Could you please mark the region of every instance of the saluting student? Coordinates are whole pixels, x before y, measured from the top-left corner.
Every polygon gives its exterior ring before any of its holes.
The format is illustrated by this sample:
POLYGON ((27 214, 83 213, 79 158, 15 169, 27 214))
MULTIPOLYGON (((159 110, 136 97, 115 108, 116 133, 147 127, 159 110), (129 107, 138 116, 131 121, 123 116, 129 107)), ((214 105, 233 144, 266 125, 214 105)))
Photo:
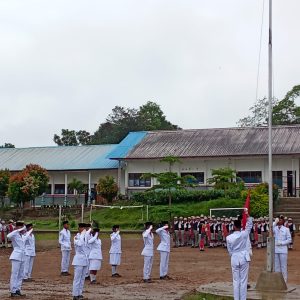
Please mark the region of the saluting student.
POLYGON ((112 277, 121 277, 121 275, 117 273, 117 266, 121 264, 121 252, 122 254, 121 247, 121 241, 120 230, 119 225, 115 225, 112 227, 112 231, 113 231, 110 236, 111 242, 111 247, 109 252, 110 256, 110 264, 112 267, 112 277))
MULTIPOLYGON (((25 253, 24 272, 24 281, 32 281, 31 275, 32 273, 34 258, 36 256, 35 247, 35 238, 33 233, 31 232, 26 240, 25 245, 25 253)), ((27 224, 26 227, 27 232, 34 228, 32 224, 27 224)))
POLYGON ((10 287, 11 297, 26 296, 21 293, 22 284, 24 272, 25 250, 25 243, 27 239, 31 233, 33 229, 29 230, 25 235, 26 230, 26 226, 24 226, 24 222, 16 222, 16 229, 12 232, 6 236, 12 241, 13 251, 9 258, 11 261, 12 267, 11 272, 10 283, 10 287))
POLYGON ((76 300, 83 299, 83 296, 82 296, 85 279, 85 276, 88 265, 88 258, 86 254, 86 232, 85 228, 86 224, 82 223, 78 223, 78 232, 74 239, 75 255, 73 259, 72 265, 74 266, 74 271, 73 288, 72 292, 73 296, 73 300, 76 300))
POLYGON ((142 235, 143 236, 144 246, 143 250, 141 254, 142 255, 144 256, 144 260, 143 277, 144 282, 151 282, 151 274, 153 262, 153 256, 154 240, 154 236, 152 232, 152 230, 153 226, 151 222, 146 222, 145 225, 145 230, 142 235))
MULTIPOLYGON (((234 300, 246 300, 247 296, 247 289, 249 266, 250 259, 249 248, 249 236, 252 226, 252 218, 248 216, 246 225, 245 230, 241 230, 241 220, 234 220, 234 232, 226 237, 227 249, 231 257, 231 262, 233 282, 233 290, 234 300)), ((248 214, 248 211, 245 207, 245 213, 248 214)))
POLYGON ((169 256, 170 254, 170 239, 169 226, 167 221, 165 221, 161 223, 163 226, 157 229, 156 232, 159 236, 161 241, 157 248, 158 251, 160 251, 160 279, 171 279, 168 275, 169 256))
POLYGON ((103 257, 102 256, 101 241, 99 237, 99 228, 94 228, 92 232, 92 236, 88 241, 89 246, 90 244, 89 262, 89 266, 90 278, 91 284, 95 284, 96 282, 96 277, 97 273, 101 268, 102 261, 103 257))
POLYGON ((281 214, 280 216, 276 218, 274 223, 273 224, 273 232, 275 240, 275 272, 281 272, 286 283, 287 281, 288 273, 287 268, 288 250, 288 246, 292 241, 292 240, 289 228, 287 228, 284 224, 285 220, 283 216, 281 214))
POLYGON ((62 258, 61 261, 61 274, 62 276, 66 276, 70 275, 69 271, 70 257, 71 249, 72 251, 71 244, 71 234, 69 228, 69 224, 67 220, 63 222, 63 229, 60 231, 59 236, 59 243, 61 247, 62 258))

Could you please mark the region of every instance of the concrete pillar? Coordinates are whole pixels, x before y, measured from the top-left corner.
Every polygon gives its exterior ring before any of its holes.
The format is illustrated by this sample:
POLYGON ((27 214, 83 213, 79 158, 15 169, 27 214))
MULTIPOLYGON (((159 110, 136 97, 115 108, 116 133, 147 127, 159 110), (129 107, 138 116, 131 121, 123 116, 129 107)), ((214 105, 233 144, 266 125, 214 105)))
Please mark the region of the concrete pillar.
POLYGON ((64 202, 64 206, 68 205, 67 204, 67 199, 68 185, 68 176, 66 172, 65 174, 65 189, 64 202))
POLYGON ((90 206, 91 204, 91 171, 89 171, 88 174, 88 201, 87 205, 90 206))

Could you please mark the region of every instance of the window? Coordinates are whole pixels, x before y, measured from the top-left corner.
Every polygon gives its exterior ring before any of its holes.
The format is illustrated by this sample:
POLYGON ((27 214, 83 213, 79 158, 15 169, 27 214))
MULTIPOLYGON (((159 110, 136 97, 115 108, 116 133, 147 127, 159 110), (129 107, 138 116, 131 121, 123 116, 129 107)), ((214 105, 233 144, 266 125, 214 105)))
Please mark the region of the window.
POLYGON ((282 171, 274 171, 272 172, 273 174, 273 184, 275 184, 280 188, 282 188, 283 184, 283 178, 282 171))
POLYGON ((238 177, 246 183, 261 183, 262 181, 262 172, 260 171, 243 171, 241 172, 237 172, 237 177, 238 177))
POLYGON ((63 184, 55 184, 54 194, 64 194, 65 192, 65 185, 63 184))
POLYGON ((204 184, 204 172, 188 172, 184 173, 181 173, 181 177, 188 175, 194 176, 196 180, 197 181, 189 182, 191 183, 200 184, 204 184))
POLYGON ((128 176, 129 183, 129 187, 151 187, 151 178, 144 179, 140 177, 144 174, 142 173, 129 173, 128 176))

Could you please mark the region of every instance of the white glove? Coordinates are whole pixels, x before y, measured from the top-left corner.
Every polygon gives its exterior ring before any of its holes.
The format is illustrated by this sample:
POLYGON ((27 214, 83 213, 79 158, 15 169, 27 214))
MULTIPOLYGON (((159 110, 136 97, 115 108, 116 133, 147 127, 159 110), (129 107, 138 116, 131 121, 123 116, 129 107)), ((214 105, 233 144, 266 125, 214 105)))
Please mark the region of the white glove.
POLYGON ((248 214, 248 210, 249 209, 245 208, 244 209, 245 214, 248 214))
POLYGON ((152 230, 153 228, 152 224, 151 226, 150 224, 149 229, 152 230))
POLYGON ((279 221, 279 220, 278 216, 275 220, 275 225, 277 225, 279 221))
POLYGON ((283 243, 279 242, 275 245, 278 246, 282 246, 282 244, 283 243))
POLYGON ((170 226, 166 225, 162 227, 165 229, 168 229, 169 227, 170 226))

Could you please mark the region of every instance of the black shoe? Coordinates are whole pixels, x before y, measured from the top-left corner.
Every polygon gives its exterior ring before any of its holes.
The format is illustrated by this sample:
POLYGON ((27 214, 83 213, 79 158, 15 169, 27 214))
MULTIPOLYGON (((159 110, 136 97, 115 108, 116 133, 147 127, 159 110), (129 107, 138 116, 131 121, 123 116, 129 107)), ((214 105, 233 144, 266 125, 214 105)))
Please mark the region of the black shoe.
POLYGON ((21 294, 20 290, 17 290, 16 293, 17 295, 22 297, 26 297, 26 295, 25 294, 21 294))
POLYGON ((250 289, 251 287, 251 285, 249 284, 247 284, 247 289, 250 289))
POLYGON ((67 276, 72 275, 68 272, 61 272, 61 276, 67 276))
POLYGON ((80 300, 79 296, 73 296, 73 300, 80 300))
POLYGON ((96 280, 94 280, 89 283, 91 284, 96 284, 97 283, 96 280))
POLYGON ((153 281, 150 279, 143 279, 143 282, 146 283, 151 283, 153 281))
POLYGON ((20 295, 16 293, 11 293, 11 296, 9 297, 20 297, 20 295))
POLYGON ((165 280, 166 278, 166 276, 160 276, 160 280, 165 280))

